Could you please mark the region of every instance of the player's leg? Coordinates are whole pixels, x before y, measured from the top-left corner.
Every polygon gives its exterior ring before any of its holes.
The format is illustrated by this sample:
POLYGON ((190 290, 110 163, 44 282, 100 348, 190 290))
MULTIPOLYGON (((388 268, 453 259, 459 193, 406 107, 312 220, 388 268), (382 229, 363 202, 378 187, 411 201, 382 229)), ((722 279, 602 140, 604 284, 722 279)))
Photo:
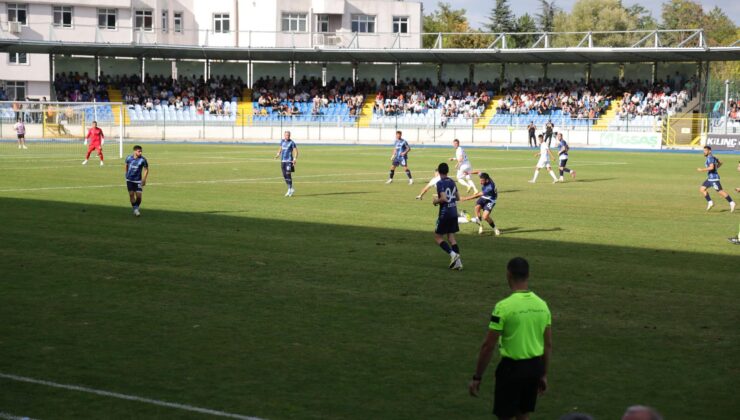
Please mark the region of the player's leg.
POLYGON ((555 174, 549 162, 546 165, 546 167, 548 171, 549 174, 553 180, 553 183, 557 183, 558 181, 558 179, 555 174))
POLYGON ((103 154, 102 145, 100 145, 96 147, 97 153, 99 157, 100 161, 100 165, 103 166, 104 164, 104 158, 103 154))
POLYGON ((394 161, 390 168, 389 173, 389 177, 387 181, 386 180, 386 184, 389 184, 393 182, 393 178, 397 167, 398 166, 395 161, 394 161))
POLYGON ((529 182, 531 183, 535 183, 539 174, 540 169, 540 165, 538 162, 538 165, 536 165, 533 177, 529 182))
POLYGON ((494 204, 492 202, 489 210, 488 208, 484 211, 483 216, 485 220, 489 225, 493 229, 494 235, 498 236, 500 235, 500 231, 496 226, 495 222, 491 216, 494 204))
POLYGON ((91 143, 88 147, 85 157, 84 161, 81 163, 84 165, 86 165, 92 152, 95 150, 95 145, 94 147, 91 143))
POLYGON ((451 248, 457 257, 450 267, 455 270, 462 270, 463 267, 462 262, 460 255, 460 250, 454 233, 448 233, 447 235, 451 248))
POLYGON ((285 183, 288 187, 288 191, 286 192, 285 196, 291 196, 293 192, 293 186, 292 175, 290 166, 290 162, 281 162, 281 168, 285 183))
MULTIPOLYGON (((411 172, 407 164, 404 164, 403 167, 407 176, 409 180, 409 185, 411 185, 413 184, 413 180, 411 172)), ((405 161, 404 163, 406 163, 405 161)))
POLYGON ((730 212, 734 212, 736 204, 732 198, 727 192, 723 190, 721 185, 718 181, 716 183, 718 190, 718 194, 726 200, 729 204, 730 208, 730 212))
POLYGON ((699 192, 700 190, 700 192, 707 202, 707 206, 706 211, 710 210, 714 205, 714 204, 709 194, 708 189, 709 185, 712 185, 707 181, 705 181, 700 187, 699 192))
POLYGON ((22 149, 27 149, 26 141, 25 136, 25 135, 26 134, 22 135, 20 141, 21 141, 21 145, 22 149))

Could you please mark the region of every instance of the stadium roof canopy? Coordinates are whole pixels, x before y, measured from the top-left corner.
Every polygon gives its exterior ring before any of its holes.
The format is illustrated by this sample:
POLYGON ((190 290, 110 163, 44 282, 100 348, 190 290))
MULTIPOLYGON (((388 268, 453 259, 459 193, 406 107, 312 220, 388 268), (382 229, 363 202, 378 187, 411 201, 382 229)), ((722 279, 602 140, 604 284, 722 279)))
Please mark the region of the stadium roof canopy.
POLYGON ((622 31, 575 33, 497 33, 488 34, 472 33, 407 34, 418 39, 417 45, 428 44, 429 48, 402 47, 398 34, 376 34, 376 48, 360 48, 358 34, 343 34, 344 38, 337 36, 338 41, 328 45, 307 37, 308 41, 294 42, 289 47, 244 46, 240 47, 210 46, 207 35, 203 46, 160 44, 141 37, 136 41, 128 43, 102 42, 80 40, 26 40, 0 31, 0 52, 17 52, 122 57, 176 59, 192 59, 317 62, 387 62, 446 63, 544 63, 635 62, 740 61, 740 40, 729 46, 707 46, 702 29, 694 30, 622 31), (472 48, 457 48, 468 44, 472 48))

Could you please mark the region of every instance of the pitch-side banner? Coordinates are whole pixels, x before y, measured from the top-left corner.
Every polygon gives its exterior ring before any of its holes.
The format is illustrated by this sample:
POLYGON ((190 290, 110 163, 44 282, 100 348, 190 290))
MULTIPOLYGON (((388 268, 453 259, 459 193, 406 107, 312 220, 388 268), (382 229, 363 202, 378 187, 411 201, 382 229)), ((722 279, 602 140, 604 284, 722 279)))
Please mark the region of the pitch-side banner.
POLYGON ((740 151, 740 134, 727 134, 709 133, 707 136, 706 145, 711 146, 713 150, 722 151, 740 151))
POLYGON ((598 147, 609 148, 640 149, 660 149, 662 141, 660 133, 648 132, 630 132, 608 131, 598 132, 600 131, 592 131, 591 135, 596 135, 596 142, 591 141, 590 144, 598 147))

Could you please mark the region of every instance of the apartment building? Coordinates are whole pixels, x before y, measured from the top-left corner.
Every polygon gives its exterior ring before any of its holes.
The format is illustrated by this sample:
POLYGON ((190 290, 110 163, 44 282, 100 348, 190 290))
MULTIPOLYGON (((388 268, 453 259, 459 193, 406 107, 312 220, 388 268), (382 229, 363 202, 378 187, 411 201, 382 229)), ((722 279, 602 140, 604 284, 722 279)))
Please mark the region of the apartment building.
MULTIPOLYGON (((68 43, 107 44, 163 45, 249 48, 356 48, 364 49, 421 47, 422 7, 420 1, 396 0, 94 0, 59 1, 25 0, 21 2, 0 2, 0 37, 34 41, 51 41, 68 43)), ((55 69, 53 56, 45 54, 17 53, 0 53, 0 83, 9 99, 51 97, 50 82, 55 69)))

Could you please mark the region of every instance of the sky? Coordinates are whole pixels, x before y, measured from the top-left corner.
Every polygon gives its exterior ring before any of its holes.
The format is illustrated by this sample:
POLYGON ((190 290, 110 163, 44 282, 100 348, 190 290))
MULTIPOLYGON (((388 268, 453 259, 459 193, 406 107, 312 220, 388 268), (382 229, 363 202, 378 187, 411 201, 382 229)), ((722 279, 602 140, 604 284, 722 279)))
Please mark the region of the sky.
MULTIPOLYGON (((455 9, 466 8, 468 20, 473 28, 480 28, 482 23, 486 22, 492 8, 495 3, 495 0, 443 0, 452 4, 455 9)), ((703 6, 706 13, 715 6, 719 6, 735 24, 740 24, 740 1, 736 0, 701 0, 700 2, 703 6)), ((527 12, 534 15, 539 11, 540 0, 513 0, 508 2, 514 14, 518 16, 527 12)), ((663 1, 659 0, 638 1, 632 0, 623 0, 623 4, 628 7, 638 3, 642 5, 651 11, 654 18, 660 21, 661 7, 663 1)), ((424 6, 425 13, 429 13, 436 9, 438 0, 421 0, 424 6)), ((562 9, 570 11, 576 0, 556 0, 556 5, 562 9)))

